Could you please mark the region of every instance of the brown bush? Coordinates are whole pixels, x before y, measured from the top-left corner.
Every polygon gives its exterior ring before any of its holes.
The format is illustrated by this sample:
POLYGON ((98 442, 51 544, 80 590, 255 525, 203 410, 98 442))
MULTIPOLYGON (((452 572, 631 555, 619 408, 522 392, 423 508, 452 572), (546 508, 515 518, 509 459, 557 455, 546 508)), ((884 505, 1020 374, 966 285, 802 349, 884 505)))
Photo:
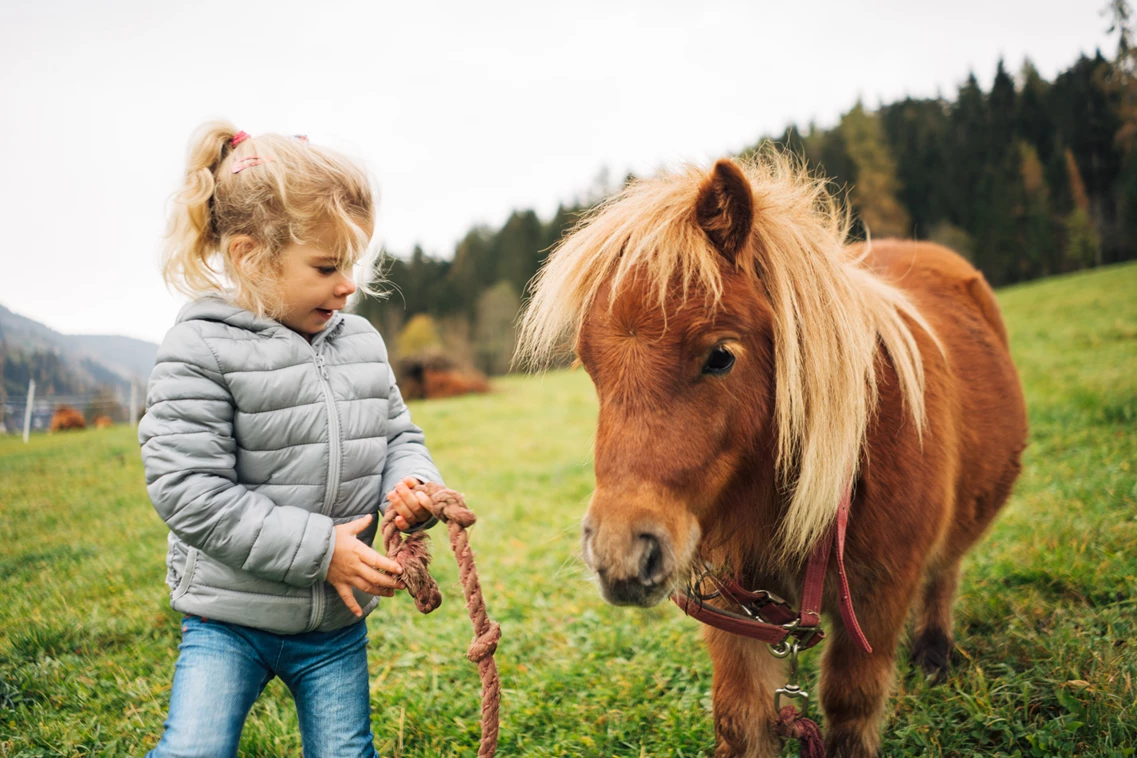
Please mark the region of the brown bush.
POLYGON ((83 414, 71 406, 65 405, 61 405, 56 407, 55 411, 52 418, 50 428, 50 432, 75 429, 86 429, 86 424, 83 414))
POLYGON ((435 399, 473 393, 489 392, 489 385, 485 375, 472 368, 460 364, 450 356, 438 351, 429 351, 399 359, 395 368, 400 390, 405 399, 435 399))

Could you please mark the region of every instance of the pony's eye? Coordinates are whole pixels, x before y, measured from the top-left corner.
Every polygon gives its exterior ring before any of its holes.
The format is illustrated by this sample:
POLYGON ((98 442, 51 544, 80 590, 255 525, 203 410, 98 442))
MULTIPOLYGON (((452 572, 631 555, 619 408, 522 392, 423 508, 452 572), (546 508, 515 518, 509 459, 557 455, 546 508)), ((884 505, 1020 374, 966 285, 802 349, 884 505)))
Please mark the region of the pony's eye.
POLYGON ((733 368, 735 361, 735 357, 730 351, 723 347, 716 347, 711 352, 703 366, 702 373, 712 375, 723 375, 729 372, 733 368))

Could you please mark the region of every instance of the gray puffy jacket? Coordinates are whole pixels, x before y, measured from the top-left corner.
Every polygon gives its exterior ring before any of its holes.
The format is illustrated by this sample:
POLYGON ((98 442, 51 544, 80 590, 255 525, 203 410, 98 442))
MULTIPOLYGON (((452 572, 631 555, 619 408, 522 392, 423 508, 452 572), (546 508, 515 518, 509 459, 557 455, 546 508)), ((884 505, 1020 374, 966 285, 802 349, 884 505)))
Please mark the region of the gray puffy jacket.
MULTIPOLYGON (((385 494, 407 475, 434 482, 442 481, 401 397, 380 335, 359 316, 339 314, 310 342, 276 321, 262 319, 215 296, 187 304, 162 343, 148 388, 146 413, 138 428, 149 494, 157 511, 170 528, 167 581, 174 610, 284 634, 338 629, 357 620, 325 579, 334 546, 333 525, 386 510, 385 494)), ((378 598, 356 590, 356 600, 367 614, 377 606, 378 598)), ((371 544, 379 516, 359 538, 371 544)))

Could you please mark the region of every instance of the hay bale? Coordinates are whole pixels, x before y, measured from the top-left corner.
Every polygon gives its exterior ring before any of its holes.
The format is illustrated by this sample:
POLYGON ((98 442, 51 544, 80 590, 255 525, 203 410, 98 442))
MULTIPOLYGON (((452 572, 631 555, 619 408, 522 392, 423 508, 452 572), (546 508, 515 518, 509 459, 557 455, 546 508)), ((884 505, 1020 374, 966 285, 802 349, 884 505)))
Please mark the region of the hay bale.
POLYGON ((112 427, 114 424, 113 420, 108 416, 104 415, 99 415, 94 421, 94 425, 96 429, 104 429, 112 427))
POLYGON ((86 423, 82 413, 70 406, 66 405, 58 405, 55 410, 51 421, 50 428, 51 432, 75 429, 86 429, 86 423))
POLYGON ((485 375, 469 366, 463 365, 450 356, 434 349, 402 358, 396 364, 395 369, 401 393, 405 399, 435 399, 473 393, 489 392, 489 384, 485 375))

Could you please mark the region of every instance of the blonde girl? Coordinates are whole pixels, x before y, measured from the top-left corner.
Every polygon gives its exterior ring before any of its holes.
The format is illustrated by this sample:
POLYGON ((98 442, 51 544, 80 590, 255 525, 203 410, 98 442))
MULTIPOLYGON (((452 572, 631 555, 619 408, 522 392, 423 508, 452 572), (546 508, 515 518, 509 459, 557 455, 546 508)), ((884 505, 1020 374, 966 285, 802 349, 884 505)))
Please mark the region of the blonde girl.
POLYGON ((350 273, 366 256, 374 226, 375 204, 368 177, 345 157, 296 137, 271 134, 251 137, 225 122, 203 124, 191 141, 185 182, 173 205, 162 270, 169 285, 191 297, 160 347, 139 432, 149 496, 168 527, 167 579, 173 608, 185 615, 165 732, 150 756, 235 756, 247 711, 272 677, 280 677, 295 697, 305 757, 373 756, 364 617, 402 585, 398 565, 371 549, 379 513, 394 507, 398 528, 411 530, 431 525, 423 496, 410 490, 416 483, 442 480, 396 386, 383 340, 367 320, 341 312, 357 288, 350 273))

